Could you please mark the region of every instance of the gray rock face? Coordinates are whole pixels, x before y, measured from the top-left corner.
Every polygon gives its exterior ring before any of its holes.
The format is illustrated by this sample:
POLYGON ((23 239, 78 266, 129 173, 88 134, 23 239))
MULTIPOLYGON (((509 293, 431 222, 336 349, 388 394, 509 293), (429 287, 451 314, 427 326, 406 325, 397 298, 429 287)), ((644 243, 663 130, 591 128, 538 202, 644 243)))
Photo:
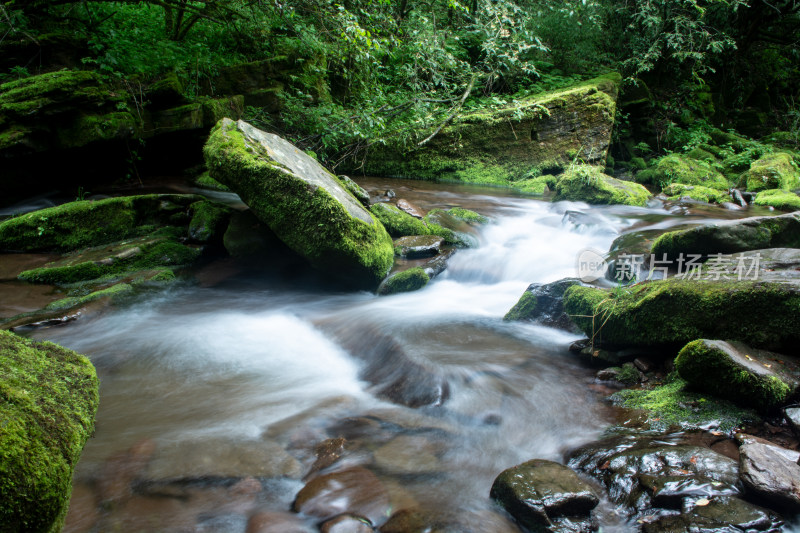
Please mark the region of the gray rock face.
POLYGON ((522 524, 530 529, 552 531, 552 520, 562 517, 588 517, 591 510, 600 502, 589 484, 582 480, 568 467, 551 461, 541 460, 532 460, 504 471, 495 480, 491 490, 491 497, 497 501, 522 524))
POLYGON ((797 463, 798 453, 764 441, 746 441, 739 449, 740 478, 747 491, 762 500, 769 506, 795 513, 800 512, 800 467, 797 463))
POLYGON ((416 218, 421 219, 425 216, 425 213, 420 209, 409 201, 402 199, 398 199, 396 204, 399 209, 416 218))
POLYGON ((435 256, 440 252, 444 239, 434 235, 422 235, 418 236, 411 236, 403 237, 394 241, 395 249, 400 256, 408 258, 418 258, 435 256))
POLYGON ((361 220, 366 223, 372 224, 373 220, 366 209, 349 194, 329 172, 310 156, 279 136, 265 132, 243 121, 239 120, 236 124, 238 128, 245 136, 248 141, 260 144, 272 160, 307 183, 313 188, 322 188, 331 194, 346 208, 350 215, 361 220))
POLYGON ((719 253, 726 254, 771 248, 800 248, 800 213, 790 213, 785 215, 775 216, 754 217, 738 220, 726 221, 685 230, 665 233, 653 243, 652 253, 659 257, 666 253, 669 258, 677 258, 680 253, 708 255, 719 253))
POLYGON ((796 434, 800 434, 800 407, 793 407, 785 409, 785 416, 790 425, 795 433, 796 434))
POLYGON ((514 307, 505 315, 504 320, 513 320, 534 321, 549 326, 570 331, 579 331, 564 310, 563 301, 564 292, 570 287, 576 285, 584 285, 578 278, 566 278, 561 280, 547 284, 531 284, 514 307))
POLYGON ((368 208, 370 204, 370 196, 367 191, 346 175, 340 175, 338 177, 348 191, 363 205, 368 208))

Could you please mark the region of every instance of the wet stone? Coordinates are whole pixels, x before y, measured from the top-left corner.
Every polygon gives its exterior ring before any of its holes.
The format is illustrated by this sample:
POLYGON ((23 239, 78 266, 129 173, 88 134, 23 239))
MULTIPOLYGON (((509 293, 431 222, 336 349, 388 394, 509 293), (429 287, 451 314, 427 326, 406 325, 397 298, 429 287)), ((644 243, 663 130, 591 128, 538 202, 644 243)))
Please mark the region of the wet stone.
POLYGON ((294 511, 325 520, 347 513, 367 518, 372 524, 380 524, 386 521, 391 510, 388 492, 379 479, 370 471, 360 467, 356 467, 316 477, 305 485, 296 496, 293 506, 294 511))
POLYGON ((391 474, 419 474, 436 472, 442 468, 436 454, 437 448, 436 444, 424 436, 416 435, 400 435, 374 452, 375 465, 380 469, 391 474))
POLYGON ((374 531, 368 520, 351 515, 341 515, 324 523, 320 528, 320 533, 370 533, 374 531))
POLYGON ((783 523, 779 517, 770 511, 737 498, 723 496, 712 499, 707 502, 700 500, 705 505, 696 505, 689 511, 677 515, 665 517, 652 522, 643 524, 641 533, 681 533, 692 532, 715 533, 733 533, 741 531, 766 531, 775 532, 780 531, 783 523))
POLYGON ((733 486, 701 476, 653 476, 643 475, 638 478, 641 484, 650 494, 652 498, 652 506, 671 509, 681 509, 687 500, 709 499, 722 496, 737 496, 740 492, 733 486))
POLYGON ((791 407, 785 409, 785 416, 790 426, 796 435, 800 435, 800 407, 791 407))
POLYGON ((421 219, 425 216, 425 213, 419 208, 410 202, 406 200, 402 199, 398 199, 396 204, 399 209, 416 218, 421 219))
POLYGON ((570 468, 555 462, 543 460, 532 460, 504 471, 495 479, 490 495, 524 526, 535 530, 552 526, 553 520, 559 517, 588 517, 591 510, 600 502, 590 485, 578 477, 570 468))
POLYGON ((444 242, 443 238, 433 235, 421 235, 419 236, 410 236, 402 237, 394 241, 395 250, 397 255, 408 258, 418 258, 431 257, 437 255, 440 251, 441 247, 444 242))
POLYGON ((795 513, 800 513, 800 467, 797 463, 799 453, 762 441, 751 441, 741 445, 739 451, 740 478, 747 492, 762 501, 765 505, 795 513))

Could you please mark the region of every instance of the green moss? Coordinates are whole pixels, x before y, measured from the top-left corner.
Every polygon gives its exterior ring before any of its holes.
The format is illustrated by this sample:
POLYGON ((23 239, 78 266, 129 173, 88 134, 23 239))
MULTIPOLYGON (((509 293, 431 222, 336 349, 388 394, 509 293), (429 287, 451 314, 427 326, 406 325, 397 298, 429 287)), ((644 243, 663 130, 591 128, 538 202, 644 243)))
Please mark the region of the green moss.
POLYGON ((730 196, 727 192, 698 185, 687 185, 678 183, 674 183, 669 185, 662 190, 663 194, 667 195, 670 200, 676 201, 687 197, 693 200, 710 203, 716 203, 720 204, 731 200, 730 196))
POLYGON ((640 283, 615 292, 589 287, 573 286, 566 291, 564 301, 566 312, 581 329, 595 342, 610 346, 662 347, 676 348, 698 338, 721 338, 741 341, 755 347, 778 350, 791 349, 800 341, 800 323, 796 319, 800 310, 800 289, 787 284, 750 281, 716 281, 670 279, 640 283))
POLYGON ((650 195, 649 191, 640 184, 618 180, 602 173, 600 168, 587 165, 575 165, 560 176, 555 189, 555 200, 567 200, 582 201, 593 204, 617 204, 641 206, 646 205, 650 195))
POLYGON ((776 376, 755 372, 745 363, 739 362, 727 352, 720 343, 701 339, 689 343, 680 351, 675 361, 675 368, 683 379, 706 392, 738 404, 759 409, 767 409, 783 404, 791 391, 790 387, 776 376))
POLYGON ((698 185, 721 190, 727 190, 729 186, 728 180, 707 162, 694 159, 684 155, 676 154, 671 154, 662 158, 651 168, 636 173, 636 180, 641 183, 646 183, 664 187, 672 183, 680 183, 686 185, 698 185))
POLYGON ((196 241, 201 242, 221 241, 231 215, 232 209, 224 205, 213 202, 204 200, 193 203, 190 207, 191 218, 188 229, 189 237, 196 241))
POLYGON ((760 191, 772 189, 793 189, 800 188, 800 173, 791 154, 784 152, 768 153, 752 163, 749 170, 743 174, 739 185, 746 184, 747 191, 760 191))
POLYGON ((401 210, 395 206, 387 203, 376 203, 371 206, 370 210, 375 217, 380 221, 392 237, 397 237, 419 235, 429 235, 431 232, 425 222, 416 218, 401 210))
POLYGON ((711 163, 715 163, 717 159, 714 154, 700 147, 696 147, 686 153, 686 156, 692 159, 704 161, 711 163))
POLYGON ((537 297, 529 291, 525 291, 517 302, 506 314, 503 319, 506 321, 513 321, 524 320, 531 316, 536 308, 537 297))
POLYGON ((553 189, 557 180, 554 176, 547 175, 549 176, 541 176, 533 178, 529 178, 514 182, 510 185, 515 189, 525 194, 536 196, 540 196, 553 189))
POLYGON ((96 104, 122 100, 103 87, 98 77, 95 73, 88 71, 63 70, 24 78, 0 85, 0 113, 22 116, 28 116, 43 110, 49 110, 58 105, 72 106, 85 103, 96 104))
POLYGON ((93 431, 94 419, 98 404, 98 382, 94 368, 86 357, 51 343, 30 341, 6 331, 0 331, 0 451, 0 527, 3 531, 56 532, 61 530, 71 494, 72 473, 85 443, 93 431))
POLYGON ((429 283, 430 278, 423 268, 419 267, 415 267, 393 275, 384 281, 378 289, 378 293, 382 295, 387 295, 418 290, 422 288, 429 283))
POLYGON ((365 210, 368 222, 352 216, 346 207, 323 187, 313 187, 270 158, 266 149, 259 143, 248 143, 236 123, 225 118, 213 129, 204 149, 206 162, 212 177, 233 188, 250 208, 284 243, 303 256, 315 267, 359 287, 375 288, 392 266, 394 257, 392 241, 384 226, 365 210))
POLYGON ((633 364, 627 364, 618 368, 617 380, 622 383, 630 385, 638 383, 640 381, 641 377, 639 372, 633 364))
MULTIPOLYGON (((364 170, 374 175, 514 187, 517 182, 537 177, 542 174, 562 170, 576 158, 592 163, 605 163, 616 106, 616 98, 621 78, 619 74, 612 73, 569 87, 516 100, 509 106, 495 110, 465 112, 423 147, 373 147, 366 160, 364 170)), ((529 182, 520 187, 521 191, 530 194, 544 193, 543 182, 529 182)))
POLYGON ((651 252, 660 259, 664 254, 676 261, 680 254, 696 254, 707 255, 719 253, 727 254, 751 250, 782 247, 800 247, 800 217, 792 214, 778 216, 758 217, 732 222, 705 225, 685 230, 680 230, 664 233, 653 242, 651 252))
POLYGON ((36 211, 4 221, 0 225, 0 249, 25 252, 52 251, 64 252, 111 242, 144 234, 152 230, 152 226, 167 223, 177 214, 184 216, 188 206, 200 197, 189 195, 154 195, 148 195, 113 198, 95 201, 78 201, 36 211))
POLYGON ((756 422, 760 420, 757 414, 751 410, 742 409, 727 401, 709 398, 689 390, 686 381, 673 376, 668 382, 650 389, 628 389, 612 394, 612 400, 623 407, 648 411, 647 421, 653 430, 665 431, 671 426, 680 426, 686 429, 702 428, 707 429, 714 427, 729 434, 746 423, 756 422))
POLYGON ((104 289, 95 291, 83 296, 77 296, 60 299, 50 303, 46 308, 48 310, 57 310, 68 309, 81 306, 93 301, 103 298, 110 298, 114 301, 121 296, 129 293, 134 289, 131 285, 124 283, 120 283, 104 289))
POLYGON ((775 189, 760 191, 756 197, 753 203, 760 206, 770 206, 780 210, 791 211, 800 210, 800 196, 790 191, 775 189))
POLYGON ((469 223, 481 225, 487 224, 489 222, 489 218, 474 211, 459 207, 453 207, 446 211, 448 214, 455 218, 469 223))
POLYGON ((466 230, 469 226, 464 224, 462 220, 451 215, 446 211, 437 208, 430 211, 426 214, 423 220, 428 229, 429 234, 438 236, 444 239, 445 244, 466 248, 477 246, 477 240, 470 234, 463 231, 459 231, 459 229, 466 230))
POLYGON ((144 238, 117 245, 105 246, 98 249, 88 249, 50 265, 22 272, 19 276, 20 280, 36 283, 59 285, 68 285, 88 281, 110 281, 131 276, 140 271, 187 266, 195 262, 200 256, 201 250, 162 238, 144 238), (81 260, 81 258, 102 257, 102 261, 81 260), (109 256, 109 248, 113 249, 113 255, 109 256))
POLYGON ((342 184, 362 205, 369 206, 370 204, 370 196, 368 192, 349 177, 344 175, 341 175, 336 177, 342 184))
POLYGON ((199 187, 219 191, 226 192, 230 192, 230 188, 222 184, 210 177, 209 173, 207 171, 202 174, 195 180, 195 184, 199 187))
POLYGON ((83 115, 77 119, 67 128, 58 130, 59 143, 62 148, 71 148, 83 146, 92 142, 122 139, 129 139, 140 133, 140 123, 130 112, 112 112, 104 115, 83 115))

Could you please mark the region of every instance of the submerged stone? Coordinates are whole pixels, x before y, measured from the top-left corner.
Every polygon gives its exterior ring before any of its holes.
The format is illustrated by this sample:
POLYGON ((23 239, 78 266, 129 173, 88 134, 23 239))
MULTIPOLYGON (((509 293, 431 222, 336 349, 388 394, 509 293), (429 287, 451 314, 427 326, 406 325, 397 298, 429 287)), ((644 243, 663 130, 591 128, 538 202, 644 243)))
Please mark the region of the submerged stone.
POLYGON ((296 496, 293 505, 293 510, 322 520, 327 520, 346 513, 364 517, 370 521, 372 525, 379 525, 385 522, 391 513, 390 499, 386 488, 374 474, 365 468, 356 467, 316 477, 305 485, 296 496))
POLYGON ((86 357, 49 342, 35 342, 5 331, 0 331, 0 442, 0 528, 6 531, 27 531, 35 533, 49 533, 61 530, 72 490, 72 473, 86 441, 93 432, 95 415, 98 405, 98 382, 94 368, 86 357))
POLYGON ((680 352, 675 361, 675 367, 681 377, 698 389, 741 405, 762 409, 766 409, 780 405, 797 389, 800 375, 800 366, 786 357, 761 350, 756 350, 740 343, 700 339, 687 344, 680 352))
POLYGON ((770 248, 800 248, 800 213, 791 213, 786 215, 755 217, 726 221, 701 226, 685 230, 681 230, 664 233, 652 244, 651 252, 660 259, 665 253, 668 258, 676 259, 681 253, 707 255, 719 253, 725 254, 770 248))
POLYGON ((566 289, 564 300, 565 310, 582 330, 598 344, 617 346, 656 347, 678 347, 699 338, 721 338, 741 341, 755 347, 771 350, 793 352, 800 341, 800 323, 797 319, 800 308, 800 287, 784 283, 748 281, 722 281, 679 279, 667 279, 640 283, 617 291, 577 286, 566 289))
POLYGON ((535 531, 551 531, 552 520, 562 517, 587 517, 591 511, 600 501, 589 484, 579 478, 569 467, 550 461, 536 459, 508 469, 501 473, 495 480, 491 489, 491 497, 499 503, 524 526, 535 531))
POLYGON ((393 250, 391 240, 383 226, 343 187, 339 181, 315 160, 280 137, 261 131, 242 121, 223 120, 213 129, 204 149, 207 165, 212 177, 234 190, 260 219, 266 223, 279 238, 318 269, 358 287, 374 289, 388 272, 393 262, 393 250))
POLYGON ((647 522, 642 525, 641 533, 683 533, 687 532, 722 533, 744 531, 752 532, 761 531, 767 532, 780 531, 784 523, 779 516, 769 510, 737 498, 725 496, 706 499, 707 503, 700 499, 704 505, 691 505, 691 510, 683 512, 679 515, 666 516, 651 522, 647 522))
POLYGON ((645 206, 651 195, 647 189, 638 183, 622 181, 602 173, 600 168, 587 165, 576 165, 569 169, 560 176, 556 184, 554 200, 565 200, 582 201, 592 204, 615 204, 639 206, 645 206))

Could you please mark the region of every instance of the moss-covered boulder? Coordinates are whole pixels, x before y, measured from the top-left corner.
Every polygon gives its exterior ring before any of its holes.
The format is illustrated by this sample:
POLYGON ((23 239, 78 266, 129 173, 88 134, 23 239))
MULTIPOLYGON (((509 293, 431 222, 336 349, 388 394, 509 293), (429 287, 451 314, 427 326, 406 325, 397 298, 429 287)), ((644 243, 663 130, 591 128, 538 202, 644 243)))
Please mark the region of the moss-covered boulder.
POLYGON ((447 213, 451 216, 457 219, 473 225, 484 225, 489 223, 490 219, 483 215, 474 211, 460 207, 454 207, 447 210, 447 213))
POLYGON ((679 183, 672 183, 662 189, 662 193, 671 201, 691 200, 709 203, 722 203, 731 201, 730 195, 725 191, 699 185, 687 185, 679 183))
POLYGON ((785 189, 789 190, 800 188, 800 171, 791 154, 784 152, 776 152, 764 155, 752 163, 747 171, 740 178, 739 187, 746 186, 747 191, 760 191, 772 189, 785 189))
POLYGON ((383 225, 392 237, 399 237, 430 234, 429 228, 423 221, 408 214, 392 204, 380 202, 372 205, 370 209, 372 213, 383 225))
POLYGON ((370 195, 366 190, 346 175, 339 175, 338 178, 349 192, 363 205, 369 209, 370 204, 370 195))
POLYGON ((776 216, 754 217, 705 225, 685 230, 666 232, 654 241, 651 250, 655 256, 661 258, 664 254, 673 259, 677 258, 681 253, 707 255, 721 253, 725 254, 769 248, 800 248, 800 212, 776 216))
POLYGON ((212 177, 236 191, 258 218, 267 224, 284 243, 303 256, 315 267, 357 287, 375 289, 391 268, 394 253, 391 239, 384 228, 336 178, 315 160, 280 137, 263 132, 244 122, 222 119, 213 130, 204 148, 206 163, 212 177))
POLYGON ((761 350, 757 350, 740 343, 701 339, 689 343, 680 351, 675 361, 675 367, 682 378, 700 390, 744 406, 759 409, 766 409, 782 405, 798 387, 798 367, 785 357, 761 350))
POLYGON ((576 327, 564 311, 563 302, 564 292, 570 287, 583 284, 578 278, 566 278, 547 284, 531 284, 522 295, 518 301, 507 313, 503 319, 507 321, 525 321, 538 322, 544 325, 572 331, 576 327))
POLYGON ((582 201, 592 204, 617 204, 639 206, 645 206, 651 195, 647 189, 638 183, 623 181, 604 174, 600 168, 587 165, 575 165, 562 174, 556 183, 554 200, 565 200, 582 201))
POLYGON ((729 183, 725 176, 716 170, 706 161, 697 160, 681 154, 671 154, 662 158, 651 168, 636 173, 636 180, 641 183, 653 184, 663 188, 672 183, 678 183, 686 185, 698 185, 714 189, 725 190, 729 189, 729 183))
POLYGON ((753 202, 755 205, 773 207, 780 210, 789 211, 795 211, 800 210, 800 196, 790 191, 778 189, 770 189, 759 192, 753 202))
POLYGON ((573 286, 565 291, 564 304, 566 312, 585 333, 598 344, 623 347, 654 347, 677 348, 699 338, 717 338, 742 341, 751 346, 771 350, 793 352, 800 341, 800 287, 793 284, 751 281, 686 280, 672 279, 640 283, 615 291, 587 287, 573 286))
POLYGON ((405 292, 410 292, 421 289, 429 283, 430 277, 423 267, 415 267, 392 275, 383 282, 378 289, 378 294, 387 295, 405 292))
MULTIPOLYGON (((468 112, 461 115, 423 146, 373 146, 364 164, 365 171, 373 175, 513 186, 520 180, 562 170, 576 157, 588 163, 599 164, 605 162, 613 128, 616 103, 621 77, 614 72, 564 89, 530 96, 496 111, 468 112)), ((545 184, 541 182, 535 193, 542 194, 545 184)))
POLYGON ((131 237, 144 235, 153 231, 155 227, 167 225, 182 225, 189 222, 188 208, 203 197, 188 195, 154 194, 113 198, 95 201, 77 201, 31 212, 0 223, 0 250, 32 252, 47 251, 66 252, 90 246, 95 246, 131 237))
POLYGON ((430 234, 442 237, 447 244, 465 248, 474 247, 478 244, 475 234, 475 224, 464 220, 464 218, 451 214, 450 210, 445 210, 437 208, 431 210, 424 216, 423 220, 428 228, 430 234))
POLYGON ((48 342, 35 342, 5 331, 0 331, 0 458, 0 530, 39 533, 60 532, 66 514, 72 487, 72 473, 86 441, 93 432, 94 418, 98 404, 98 382, 94 368, 87 358, 72 351, 48 342))

